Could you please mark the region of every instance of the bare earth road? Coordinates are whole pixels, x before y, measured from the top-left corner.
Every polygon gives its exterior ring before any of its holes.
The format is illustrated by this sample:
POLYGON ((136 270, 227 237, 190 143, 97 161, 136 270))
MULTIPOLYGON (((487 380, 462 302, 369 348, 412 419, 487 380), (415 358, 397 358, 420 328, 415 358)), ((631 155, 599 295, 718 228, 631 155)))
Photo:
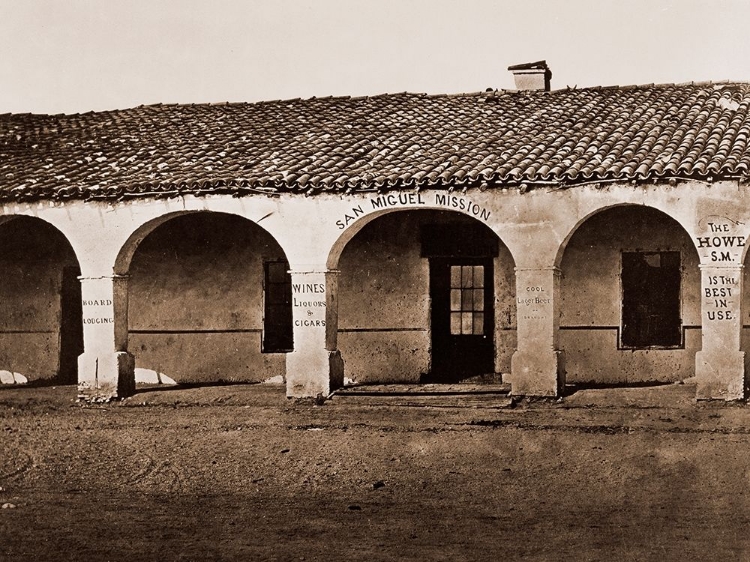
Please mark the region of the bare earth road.
POLYGON ((336 397, 322 406, 286 400, 281 387, 255 385, 145 391, 121 403, 86 408, 74 402, 75 388, 0 388, 0 505, 0 560, 130 560, 451 560, 750 560, 750 406, 693 403, 691 385, 580 391, 557 403, 521 403, 512 408, 499 398, 465 398, 468 406, 456 407, 456 399, 432 398, 336 397))

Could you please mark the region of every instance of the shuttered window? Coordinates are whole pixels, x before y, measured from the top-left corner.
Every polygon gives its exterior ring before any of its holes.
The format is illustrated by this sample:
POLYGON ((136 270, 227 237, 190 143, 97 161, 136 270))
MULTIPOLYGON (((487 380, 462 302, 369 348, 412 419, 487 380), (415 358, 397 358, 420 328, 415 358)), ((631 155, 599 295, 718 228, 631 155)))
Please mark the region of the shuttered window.
POLYGON ((681 277, 679 252, 622 252, 622 328, 621 343, 623 347, 636 348, 661 347, 673 347, 681 345, 682 333, 680 309, 680 285, 681 277))
POLYGON ((265 353, 282 352, 288 352, 293 350, 292 304, 291 276, 288 272, 289 268, 287 261, 267 261, 264 266, 264 318, 262 348, 265 353))

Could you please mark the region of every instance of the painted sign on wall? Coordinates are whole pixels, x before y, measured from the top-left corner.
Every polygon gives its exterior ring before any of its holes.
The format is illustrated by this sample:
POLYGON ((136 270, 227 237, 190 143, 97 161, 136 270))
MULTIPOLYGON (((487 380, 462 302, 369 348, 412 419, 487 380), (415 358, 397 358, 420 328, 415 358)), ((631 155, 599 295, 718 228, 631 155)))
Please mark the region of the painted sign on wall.
POLYGON ((740 318, 740 303, 739 286, 741 271, 739 267, 743 261, 746 242, 746 236, 743 223, 723 216, 713 215, 703 218, 699 223, 702 233, 696 237, 696 244, 702 264, 716 266, 715 270, 707 270, 703 272, 702 293, 704 321, 734 321, 740 318))
POLYGON ((742 262, 743 254, 746 243, 746 236, 737 230, 743 224, 725 217, 715 216, 701 220, 700 226, 706 231, 704 235, 696 237, 696 245, 703 262, 742 262))
POLYGON ((294 325, 300 327, 325 327, 326 323, 326 290, 325 283, 292 283, 292 298, 294 325))
POLYGON ((412 208, 429 204, 435 206, 462 212, 485 222, 489 220, 491 212, 484 207, 476 203, 469 198, 462 195, 456 195, 449 193, 437 193, 425 194, 413 192, 394 192, 385 194, 372 198, 354 207, 335 223, 339 230, 342 230, 362 216, 374 211, 397 207, 412 208))
POLYGON ((704 308, 706 312, 706 318, 711 321, 718 320, 732 320, 736 318, 736 314, 733 309, 737 307, 735 299, 738 295, 738 291, 737 278, 732 275, 709 275, 706 276, 707 286, 704 287, 704 308))
POLYGON ((521 291, 526 295, 517 297, 517 303, 519 306, 519 316, 524 319, 532 319, 541 320, 547 317, 546 311, 539 308, 542 306, 551 305, 552 299, 546 296, 543 286, 537 285, 533 286, 526 286, 524 291, 521 291))
POLYGON ((83 315, 83 325, 106 324, 114 324, 113 300, 109 299, 82 299, 83 315))

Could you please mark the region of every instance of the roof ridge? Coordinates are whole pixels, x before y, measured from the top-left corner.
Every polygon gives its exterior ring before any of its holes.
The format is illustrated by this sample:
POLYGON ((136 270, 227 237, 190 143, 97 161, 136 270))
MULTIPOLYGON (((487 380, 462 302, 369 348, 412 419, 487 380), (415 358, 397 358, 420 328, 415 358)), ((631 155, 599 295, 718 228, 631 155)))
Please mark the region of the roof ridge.
MULTIPOLYGON (((681 88, 692 87, 702 88, 719 85, 742 86, 750 86, 750 81, 728 80, 723 80, 719 81, 696 81, 677 83, 675 82, 634 84, 626 85, 601 85, 581 87, 573 86, 568 86, 564 88, 553 89, 549 93, 576 91, 617 90, 640 90, 660 88, 677 87, 681 88)), ((511 90, 512 93, 519 90, 511 90)))
POLYGON ((722 80, 720 81, 710 81, 675 83, 658 83, 623 85, 600 85, 581 87, 570 85, 552 90, 548 92, 541 90, 522 90, 503 88, 490 88, 484 91, 445 93, 432 93, 404 91, 400 92, 387 92, 358 96, 344 95, 336 96, 332 95, 263 100, 254 101, 193 102, 180 102, 141 104, 136 106, 123 108, 71 113, 58 113, 10 112, 0 113, 0 116, 72 117, 96 114, 113 114, 144 109, 181 108, 220 107, 234 107, 273 104, 278 103, 287 104, 310 101, 329 101, 350 100, 355 101, 410 96, 429 99, 478 97, 495 94, 542 95, 565 93, 576 91, 628 90, 641 90, 674 87, 682 88, 693 87, 704 88, 718 85, 723 86, 750 86, 750 81, 722 80))

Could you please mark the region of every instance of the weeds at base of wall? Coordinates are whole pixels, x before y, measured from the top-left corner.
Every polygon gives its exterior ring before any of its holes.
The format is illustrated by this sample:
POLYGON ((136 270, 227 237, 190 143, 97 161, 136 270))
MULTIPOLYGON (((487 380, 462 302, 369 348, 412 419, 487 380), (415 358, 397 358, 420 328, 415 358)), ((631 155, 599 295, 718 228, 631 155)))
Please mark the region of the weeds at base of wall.
POLYGON ((124 398, 112 397, 90 396, 79 394, 77 397, 76 402, 85 407, 86 405, 107 404, 114 402, 120 402, 124 400, 124 398))
POLYGON ((294 404, 296 405, 317 407, 322 406, 327 402, 330 396, 324 396, 321 392, 314 397, 309 397, 291 398, 294 404))
POLYGON ((739 399, 726 400, 719 398, 695 398, 696 405, 700 406, 720 408, 725 407, 747 407, 750 403, 750 398, 739 399))
POLYGON ((525 396, 518 395, 514 396, 511 396, 511 400, 510 407, 513 408, 518 406, 541 405, 555 405, 560 404, 564 401, 564 397, 555 397, 533 396, 525 396))

